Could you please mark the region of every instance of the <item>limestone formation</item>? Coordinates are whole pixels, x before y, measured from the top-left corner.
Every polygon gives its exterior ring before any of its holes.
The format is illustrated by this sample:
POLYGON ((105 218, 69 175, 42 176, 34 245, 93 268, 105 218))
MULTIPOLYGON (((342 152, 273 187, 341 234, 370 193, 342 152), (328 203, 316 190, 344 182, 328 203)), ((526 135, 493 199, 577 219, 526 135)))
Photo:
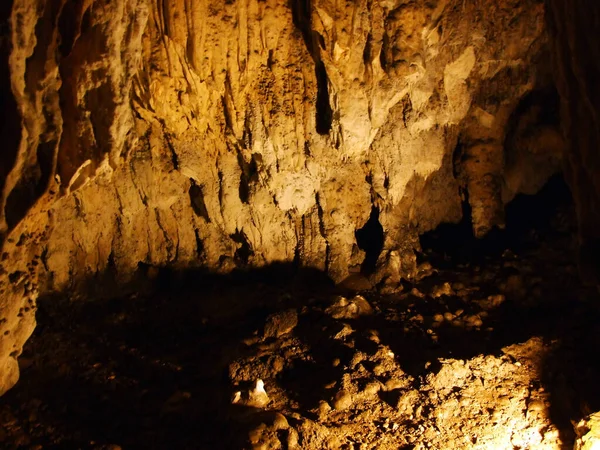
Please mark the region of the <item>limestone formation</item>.
POLYGON ((0 393, 17 381, 16 357, 34 326, 35 299, 39 292, 84 290, 94 296, 110 279, 119 287, 158 268, 185 269, 203 267, 219 273, 285 262, 322 270, 337 282, 362 268, 366 256, 375 263, 371 282, 392 284, 415 273, 418 235, 444 222, 458 222, 467 203, 476 236, 503 225, 503 206, 519 192, 534 193, 558 167, 562 145, 553 104, 542 4, 535 0, 480 1, 440 0, 425 2, 394 0, 360 0, 345 3, 326 0, 200 0, 34 0, 16 0, 2 8, 2 53, 9 65, 0 78, 7 120, 2 132, 9 149, 1 155, 0 233, 3 241, 0 281, 0 393), (369 222, 379 223, 381 248, 359 245, 355 234, 369 222))

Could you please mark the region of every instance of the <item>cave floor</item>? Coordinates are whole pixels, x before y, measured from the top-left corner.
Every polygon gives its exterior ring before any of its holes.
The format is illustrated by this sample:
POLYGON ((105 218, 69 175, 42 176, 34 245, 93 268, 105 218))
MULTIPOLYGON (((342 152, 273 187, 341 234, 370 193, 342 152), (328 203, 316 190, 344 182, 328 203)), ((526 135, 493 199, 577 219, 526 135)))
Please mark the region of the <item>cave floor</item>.
POLYGON ((288 276, 277 271, 223 278, 195 275, 162 284, 154 293, 142 292, 121 298, 90 301, 77 298, 56 297, 39 300, 38 327, 20 359, 22 374, 19 384, 0 399, 0 447, 7 449, 133 449, 330 449, 551 449, 572 448, 574 436, 572 422, 600 408, 600 365, 596 350, 600 347, 600 301, 597 290, 580 286, 574 261, 572 227, 556 226, 524 230, 518 242, 509 240, 490 251, 457 255, 438 246, 422 254, 421 275, 398 292, 387 294, 341 290, 307 275, 288 276))

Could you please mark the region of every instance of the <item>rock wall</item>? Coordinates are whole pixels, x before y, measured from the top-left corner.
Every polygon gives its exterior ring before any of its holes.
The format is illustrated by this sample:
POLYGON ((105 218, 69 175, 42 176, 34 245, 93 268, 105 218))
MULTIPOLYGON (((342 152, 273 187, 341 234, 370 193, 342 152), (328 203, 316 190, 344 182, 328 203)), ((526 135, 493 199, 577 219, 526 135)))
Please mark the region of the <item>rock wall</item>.
POLYGON ((443 223, 461 220, 464 201, 469 203, 475 235, 482 236, 494 226, 503 226, 503 206, 519 192, 534 192, 559 165, 562 142, 555 117, 541 1, 531 0, 428 1, 360 0, 345 3, 328 0, 128 0, 15 0, 6 8, 4 44, 9 70, 2 77, 2 93, 11 99, 11 150, 3 154, 0 232, 3 241, 0 286, 0 393, 13 385, 18 375, 16 358, 34 326, 35 299, 39 292, 74 290, 97 283, 107 272, 120 285, 154 267, 206 267, 217 272, 287 261, 325 271, 337 282, 373 260, 373 281, 391 285, 415 272, 418 235, 443 223), (356 234, 369 222, 382 232, 382 250, 358 246, 356 234))
POLYGON ((593 0, 576 0, 568 2, 560 0, 547 0, 548 18, 548 26, 552 40, 552 52, 557 84, 561 97, 562 121, 564 133, 568 147, 565 169, 565 174, 571 188, 577 208, 580 244, 580 271, 584 281, 600 286, 600 90, 597 83, 600 78, 600 40, 598 36, 598 27, 600 23, 600 4, 593 0))

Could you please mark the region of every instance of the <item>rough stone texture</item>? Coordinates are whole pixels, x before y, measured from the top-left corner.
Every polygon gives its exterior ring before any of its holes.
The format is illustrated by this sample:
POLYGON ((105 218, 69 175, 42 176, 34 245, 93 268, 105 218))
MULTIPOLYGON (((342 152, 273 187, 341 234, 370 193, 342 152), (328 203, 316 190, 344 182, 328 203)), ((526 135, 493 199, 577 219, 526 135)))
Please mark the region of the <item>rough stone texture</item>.
POLYGON ((537 95, 549 86, 542 3, 534 0, 508 2, 447 0, 423 2, 361 0, 357 2, 252 0, 236 1, 126 0, 15 0, 6 13, 10 24, 9 89, 16 102, 7 106, 22 123, 14 146, 1 157, 10 169, 1 172, 0 232, 3 237, 1 326, 0 365, 11 368, 1 372, 0 393, 17 381, 15 357, 35 324, 32 311, 21 310, 29 300, 33 305, 37 292, 103 288, 106 278, 123 284, 158 267, 205 267, 221 272, 288 261, 325 271, 337 282, 359 269, 368 255, 377 263, 372 282, 394 283, 415 273, 419 233, 462 218, 462 201, 469 202, 475 235, 481 236, 495 226, 503 226, 503 205, 518 192, 534 192, 557 167, 562 144, 545 95, 537 95), (371 219, 381 223, 383 251, 359 248, 355 234, 371 219))
POLYGON ((552 49, 557 85, 561 98, 563 131, 568 145, 565 172, 575 199, 579 226, 580 248, 580 271, 584 280, 592 284, 600 285, 600 90, 597 83, 600 78, 600 46, 598 40, 598 27, 600 23, 600 4, 592 0, 578 0, 567 2, 560 0, 547 0, 549 29, 552 37, 552 49))

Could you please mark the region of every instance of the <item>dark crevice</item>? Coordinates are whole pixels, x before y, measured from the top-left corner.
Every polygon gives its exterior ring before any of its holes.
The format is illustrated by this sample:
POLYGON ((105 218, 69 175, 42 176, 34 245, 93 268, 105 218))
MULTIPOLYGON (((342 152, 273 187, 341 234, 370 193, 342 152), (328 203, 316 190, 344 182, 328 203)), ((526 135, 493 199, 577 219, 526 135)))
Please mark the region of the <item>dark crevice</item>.
POLYGON ((35 26, 36 45, 32 54, 27 58, 26 63, 25 77, 26 85, 26 91, 33 101, 39 84, 46 76, 46 60, 48 56, 49 49, 54 45, 54 39, 53 37, 55 24, 59 13, 59 2, 46 2, 41 13, 42 13, 35 26))
POLYGON ((329 99, 329 93, 328 80, 326 68, 320 57, 320 48, 325 49, 326 45, 324 38, 312 29, 311 16, 311 0, 291 0, 291 6, 293 22, 296 27, 302 34, 307 49, 315 64, 315 72, 317 84, 316 113, 316 132, 322 135, 328 135, 332 127, 333 113, 329 99))
POLYGON ((234 259, 239 266, 244 266, 248 265, 249 259, 254 253, 245 233, 242 231, 236 231, 236 233, 230 235, 231 239, 237 243, 241 246, 236 250, 234 255, 234 259))
POLYGON ((243 134, 242 138, 244 146, 248 149, 252 149, 253 143, 253 136, 252 131, 251 118, 249 114, 246 114, 246 116, 244 122, 244 127, 243 134))
POLYGON ((365 47, 363 51, 363 61, 365 65, 366 66, 367 66, 371 63, 372 51, 372 36, 370 32, 367 36, 365 47))
POLYGON ((242 203, 249 204, 250 189, 248 179, 243 170, 240 176, 239 191, 239 197, 242 203))
POLYGON ((324 239, 326 243, 325 265, 326 271, 328 270, 330 261, 330 247, 325 228, 324 218, 324 214, 323 209, 320 203, 320 197, 318 193, 316 193, 315 197, 319 222, 319 231, 321 235, 324 239))
POLYGON ((201 237, 200 236, 200 231, 196 228, 194 228, 195 237, 196 243, 196 252, 198 259, 201 259, 204 251, 204 245, 201 237))
POLYGON ((464 146, 459 138, 453 153, 452 158, 453 167, 452 165, 453 171, 453 175, 455 179, 459 179, 461 171, 461 166, 464 161, 464 146))
POLYGON ((211 222, 205 202, 202 187, 198 186, 193 179, 190 179, 191 184, 189 189, 189 193, 191 204, 193 210, 196 215, 205 219, 209 223, 211 222))
POLYGON ((91 124, 93 132, 93 139, 95 142, 95 147, 90 149, 92 154, 90 159, 94 162, 97 167, 105 154, 110 153, 113 144, 111 134, 111 129, 114 120, 114 116, 117 106, 114 100, 115 95, 110 82, 105 82, 97 88, 88 91, 85 98, 86 109, 90 111, 89 120, 91 124))
POLYGON ((238 154, 238 163, 241 170, 239 188, 239 197, 242 202, 249 205, 250 189, 250 185, 258 179, 258 164, 257 160, 262 157, 258 154, 253 154, 249 163, 246 163, 240 151, 238 154))
POLYGON ((61 39, 60 37, 59 51, 62 57, 68 56, 71 52, 78 32, 77 27, 77 18, 79 6, 76 2, 66 2, 61 12, 58 23, 61 39))
POLYGON ((328 79, 326 69, 323 62, 319 61, 316 65, 317 92, 316 107, 316 132, 322 135, 328 135, 332 127, 333 113, 329 100, 328 79))
MULTIPOLYGON (((2 150, 0 153, 0 190, 3 189, 7 176, 13 166, 16 159, 20 140, 21 124, 21 120, 15 99, 12 93, 8 61, 11 50, 10 33, 10 17, 13 1, 11 0, 0 1, 0 58, 2 62, 0 65, 0 105, 2 105, 2 119, 0 122, 0 136, 2 136, 2 150)), ((2 244, 2 238, 0 235, 0 247, 2 244)))
POLYGON ((91 29, 92 25, 92 18, 91 20, 92 8, 88 7, 84 13, 81 20, 80 34, 83 34, 87 32, 91 29))
POLYGON ((314 41, 311 20, 311 0, 290 0, 290 6, 292 13, 293 22, 296 28, 301 32, 307 49, 314 59, 314 41))
POLYGON ((389 39, 388 35, 384 33, 382 43, 382 47, 379 55, 381 68, 385 71, 386 71, 388 64, 387 58, 387 54, 389 47, 389 39))
POLYGON ((165 138, 165 141, 169 150, 172 164, 173 165, 173 169, 177 171, 179 170, 179 162, 177 154, 171 140, 170 136, 165 132, 164 134, 165 138))
POLYGON ((366 255, 361 267, 361 272, 365 274, 371 274, 375 272, 378 259, 383 249, 384 239, 384 233, 383 228, 379 220, 379 209, 374 206, 373 205, 369 219, 365 225, 355 233, 356 240, 359 248, 364 251, 366 255))
POLYGON ((24 172, 17 185, 15 186, 6 199, 5 214, 7 224, 10 229, 14 228, 25 215, 36 199, 37 188, 40 177, 38 168, 35 167, 24 172))

